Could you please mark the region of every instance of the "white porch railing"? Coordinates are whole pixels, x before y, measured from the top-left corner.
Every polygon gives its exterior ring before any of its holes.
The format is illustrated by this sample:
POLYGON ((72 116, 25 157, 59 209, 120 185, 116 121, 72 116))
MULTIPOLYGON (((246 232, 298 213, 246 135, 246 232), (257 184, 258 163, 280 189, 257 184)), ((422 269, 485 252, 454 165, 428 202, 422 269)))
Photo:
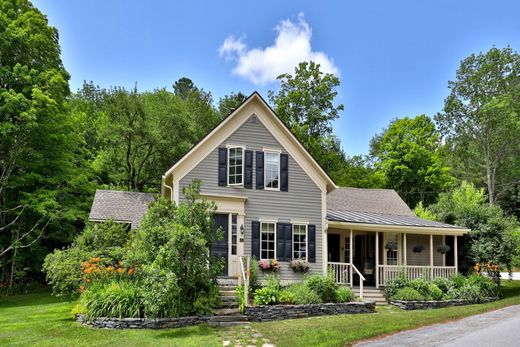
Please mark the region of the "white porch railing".
POLYGON ((248 256, 239 256, 240 272, 239 280, 239 284, 242 284, 244 288, 244 307, 248 307, 248 296, 249 288, 250 266, 250 257, 248 256), (245 260, 245 265, 244 263, 245 260))
POLYGON ((433 280, 440 277, 449 278, 457 272, 455 266, 433 266, 395 265, 378 265, 378 285, 384 285, 388 281, 398 277, 400 273, 404 273, 408 279, 413 280, 413 279, 422 277, 433 280))
POLYGON ((350 272, 355 273, 359 276, 360 280, 360 297, 363 298, 363 285, 365 278, 357 268, 352 264, 348 263, 332 262, 328 262, 328 268, 334 278, 338 284, 348 285, 348 286, 352 287, 350 272))

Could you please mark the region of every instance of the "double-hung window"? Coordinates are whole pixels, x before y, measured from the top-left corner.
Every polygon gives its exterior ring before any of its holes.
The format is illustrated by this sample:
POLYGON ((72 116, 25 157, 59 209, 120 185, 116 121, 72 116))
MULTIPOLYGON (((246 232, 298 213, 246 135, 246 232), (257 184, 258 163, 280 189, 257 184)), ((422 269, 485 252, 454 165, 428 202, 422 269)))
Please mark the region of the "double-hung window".
POLYGON ((276 224, 271 222, 262 222, 261 225, 260 235, 261 243, 261 250, 260 254, 262 259, 275 259, 275 243, 276 245, 275 234, 276 224))
POLYGON ((228 150, 228 185, 243 185, 243 167, 244 169, 243 161, 244 151, 242 147, 229 147, 228 150))
POLYGON ((293 224, 293 259, 307 259, 307 225, 303 224, 293 224))
POLYGON ((279 190, 280 165, 280 152, 265 151, 265 189, 279 190))

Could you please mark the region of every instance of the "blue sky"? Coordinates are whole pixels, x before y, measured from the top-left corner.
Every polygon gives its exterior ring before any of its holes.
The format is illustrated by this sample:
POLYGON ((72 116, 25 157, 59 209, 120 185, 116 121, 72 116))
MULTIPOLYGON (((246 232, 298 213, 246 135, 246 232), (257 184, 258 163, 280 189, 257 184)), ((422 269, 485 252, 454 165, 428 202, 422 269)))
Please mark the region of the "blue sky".
POLYGON ((442 109, 444 99, 448 94, 447 81, 453 78, 461 60, 470 54, 487 50, 494 45, 500 48, 509 45, 516 50, 520 50, 520 1, 435 0, 349 1, 163 1, 105 0, 33 0, 34 4, 49 17, 50 24, 58 28, 64 64, 71 75, 71 87, 75 91, 88 79, 104 87, 119 85, 131 87, 137 82, 140 91, 171 86, 179 77, 188 76, 199 86, 213 93, 215 100, 232 91, 241 91, 247 94, 257 90, 267 98, 267 90, 278 88, 273 78, 280 71, 290 70, 303 57, 319 60, 329 71, 340 74, 341 84, 337 101, 345 105, 345 110, 333 127, 348 155, 367 154, 369 139, 395 117, 410 116, 425 113, 431 116, 442 109))

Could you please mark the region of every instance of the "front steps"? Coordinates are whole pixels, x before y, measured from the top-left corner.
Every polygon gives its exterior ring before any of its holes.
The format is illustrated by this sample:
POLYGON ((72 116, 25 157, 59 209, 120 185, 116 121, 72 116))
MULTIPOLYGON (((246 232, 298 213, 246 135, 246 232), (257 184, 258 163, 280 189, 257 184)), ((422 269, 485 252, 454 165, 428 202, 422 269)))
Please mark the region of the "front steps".
POLYGON ((238 308, 238 305, 236 297, 236 288, 238 285, 238 277, 218 277, 217 279, 219 286, 219 290, 221 303, 221 307, 226 308, 238 308))
POLYGON ((236 288, 238 285, 238 277, 218 277, 219 289, 221 304, 221 308, 215 310, 214 315, 209 320, 208 325, 215 327, 222 327, 242 325, 249 325, 248 317, 242 314, 238 308, 238 304, 236 296, 236 288))
MULTIPOLYGON (((363 290, 363 300, 376 302, 375 303, 379 306, 384 305, 388 305, 388 303, 385 296, 384 295, 384 290, 380 288, 370 287, 364 287, 363 290)), ((360 289, 357 285, 351 289, 357 297, 361 296, 360 295, 360 289)))

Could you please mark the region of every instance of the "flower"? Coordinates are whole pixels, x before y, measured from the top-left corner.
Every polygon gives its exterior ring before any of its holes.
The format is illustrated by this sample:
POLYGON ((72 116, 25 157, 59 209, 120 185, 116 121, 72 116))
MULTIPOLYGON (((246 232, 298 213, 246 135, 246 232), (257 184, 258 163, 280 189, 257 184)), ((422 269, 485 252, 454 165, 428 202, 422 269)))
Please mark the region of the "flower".
POLYGON ((263 259, 258 261, 258 264, 261 269, 265 271, 268 270, 278 271, 280 268, 280 263, 275 259, 263 259))
POLYGON ((133 275, 131 274, 135 273, 135 269, 134 268, 130 268, 130 270, 129 268, 127 272, 128 274, 129 275, 133 275))
POLYGON ((123 273, 124 271, 124 269, 120 267, 119 268, 118 267, 116 271, 119 273, 123 273))
POLYGON ((303 273, 307 272, 310 268, 310 264, 307 260, 303 258, 304 259, 293 259, 290 263, 290 267, 296 272, 303 272, 303 273))

